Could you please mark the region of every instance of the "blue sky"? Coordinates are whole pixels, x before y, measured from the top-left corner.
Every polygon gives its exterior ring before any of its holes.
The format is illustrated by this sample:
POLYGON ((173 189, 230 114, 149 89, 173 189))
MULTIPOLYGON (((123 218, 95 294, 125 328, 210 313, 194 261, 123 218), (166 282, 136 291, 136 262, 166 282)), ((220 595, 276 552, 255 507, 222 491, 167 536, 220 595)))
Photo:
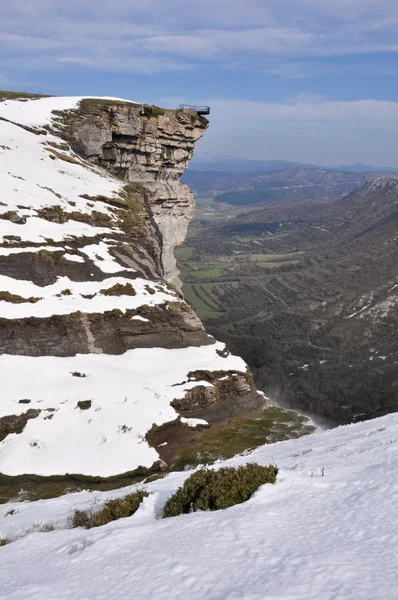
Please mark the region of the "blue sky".
POLYGON ((211 127, 197 147, 199 153, 230 154, 252 158, 299 160, 331 165, 358 162, 398 167, 398 8, 396 0, 141 0, 84 0, 29 0, 13 0, 0 7, 0 88, 58 94, 112 95, 171 107, 181 102, 212 105, 211 127))

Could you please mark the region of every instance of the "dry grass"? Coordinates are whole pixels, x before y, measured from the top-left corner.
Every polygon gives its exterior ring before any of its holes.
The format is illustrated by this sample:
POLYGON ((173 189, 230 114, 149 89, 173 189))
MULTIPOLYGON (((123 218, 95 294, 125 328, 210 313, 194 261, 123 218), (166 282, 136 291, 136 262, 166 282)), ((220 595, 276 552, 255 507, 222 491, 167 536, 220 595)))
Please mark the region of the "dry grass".
POLYGON ((18 295, 13 294, 7 291, 0 291, 0 301, 4 301, 16 304, 25 303, 35 303, 42 299, 41 298, 31 297, 28 298, 24 298, 18 295))

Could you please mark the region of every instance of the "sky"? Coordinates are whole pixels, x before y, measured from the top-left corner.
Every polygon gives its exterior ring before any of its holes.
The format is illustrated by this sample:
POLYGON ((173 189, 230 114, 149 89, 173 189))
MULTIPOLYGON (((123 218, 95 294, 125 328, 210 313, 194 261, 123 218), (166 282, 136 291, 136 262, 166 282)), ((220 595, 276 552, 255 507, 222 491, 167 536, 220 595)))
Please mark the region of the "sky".
POLYGON ((211 105, 211 126, 197 146, 198 154, 234 155, 253 159, 302 161, 328 165, 361 163, 398 167, 398 8, 396 0, 146 0, 67 0, 15 0, 9 2, 2 1, 0 8, 0 89, 67 95, 109 95, 169 107, 184 103, 211 105))

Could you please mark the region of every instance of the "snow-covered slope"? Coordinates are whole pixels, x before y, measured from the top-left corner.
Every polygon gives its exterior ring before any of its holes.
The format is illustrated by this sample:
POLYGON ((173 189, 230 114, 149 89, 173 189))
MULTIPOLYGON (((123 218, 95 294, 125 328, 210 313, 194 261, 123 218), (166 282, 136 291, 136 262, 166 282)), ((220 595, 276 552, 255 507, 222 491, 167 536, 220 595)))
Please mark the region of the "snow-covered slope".
MULTIPOLYGON (((230 370, 241 371, 246 367, 241 358, 231 356, 226 360, 216 353, 223 350, 223 344, 179 349, 147 348, 130 350, 122 355, 89 354, 72 357, 25 357, 5 355, 0 360, 0 376, 2 384, 1 409, 5 415, 15 412, 18 400, 29 394, 29 409, 41 410, 39 416, 29 421, 22 433, 8 436, 0 447, 1 472, 15 476, 23 472, 45 475, 69 473, 94 474, 106 477, 130 471, 140 465, 148 468, 159 458, 156 450, 148 445, 144 437, 152 426, 175 420, 179 415, 170 403, 175 399, 184 397, 187 390, 198 385, 196 381, 189 382, 187 373, 194 368, 198 370, 224 370, 226 361, 230 370), (91 401, 90 408, 79 408, 79 402, 91 401)), ((204 381, 201 385, 212 385, 204 381)))
POLYGON ((238 457, 221 464, 236 465, 254 461, 263 464, 275 463, 280 468, 276 484, 264 486, 246 503, 218 512, 202 512, 161 520, 162 508, 167 498, 190 473, 175 473, 144 487, 151 493, 143 502, 135 515, 92 530, 67 529, 73 510, 100 504, 111 497, 122 496, 126 491, 72 494, 55 500, 7 504, 0 508, 0 535, 15 541, 0 549, 0 600, 69 600, 73 598, 104 600, 130 599, 249 600, 396 600, 398 585, 397 557, 398 525, 395 516, 398 497, 397 475, 398 465, 398 414, 391 414, 382 418, 260 448, 248 455, 238 457), (38 532, 50 524, 57 529, 48 533, 38 532))
POLYGON ((236 413, 248 400, 250 407, 264 401, 255 391, 243 361, 230 355, 205 332, 202 325, 177 291, 166 284, 175 277, 172 254, 175 243, 182 238, 193 207, 189 190, 177 180, 192 154, 194 142, 206 129, 207 121, 178 111, 144 110, 142 106, 115 99, 55 98, 0 100, 0 372, 2 391, 0 398, 0 473, 8 475, 30 474, 45 475, 73 473, 105 477, 154 465, 160 454, 148 445, 145 436, 151 426, 177 420, 181 428, 190 426, 189 418, 212 419, 216 410, 219 418, 235 402, 236 413), (185 411, 171 407, 172 400, 184 400, 185 411))

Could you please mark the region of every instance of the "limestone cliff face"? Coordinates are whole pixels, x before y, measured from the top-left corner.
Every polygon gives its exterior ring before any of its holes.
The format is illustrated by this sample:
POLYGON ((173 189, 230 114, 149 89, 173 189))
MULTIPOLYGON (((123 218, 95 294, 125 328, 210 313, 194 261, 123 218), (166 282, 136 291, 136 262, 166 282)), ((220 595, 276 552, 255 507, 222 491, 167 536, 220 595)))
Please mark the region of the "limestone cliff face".
POLYGON ((162 274, 166 281, 179 285, 174 249, 184 241, 189 223, 193 215, 194 207, 194 199, 191 190, 179 181, 181 175, 186 169, 193 154, 195 142, 201 137, 208 126, 208 121, 194 111, 166 110, 152 107, 116 102, 97 102, 88 100, 81 103, 78 109, 59 114, 59 119, 55 121, 55 129, 70 143, 73 150, 84 158, 103 167, 124 181, 142 186, 150 213, 157 227, 160 238, 162 274))
POLYGON ((178 181, 193 153, 194 146, 209 124, 194 111, 171 111, 117 100, 72 98, 2 99, 0 94, 0 375, 4 392, 0 400, 0 473, 11 475, 30 473, 45 475, 75 473, 105 477, 157 464, 161 451, 147 443, 146 435, 153 425, 173 424, 172 433, 190 426, 179 417, 207 419, 209 424, 259 407, 265 400, 256 390, 245 364, 212 338, 172 282, 179 282, 173 249, 183 241, 195 206, 191 191, 178 181))

